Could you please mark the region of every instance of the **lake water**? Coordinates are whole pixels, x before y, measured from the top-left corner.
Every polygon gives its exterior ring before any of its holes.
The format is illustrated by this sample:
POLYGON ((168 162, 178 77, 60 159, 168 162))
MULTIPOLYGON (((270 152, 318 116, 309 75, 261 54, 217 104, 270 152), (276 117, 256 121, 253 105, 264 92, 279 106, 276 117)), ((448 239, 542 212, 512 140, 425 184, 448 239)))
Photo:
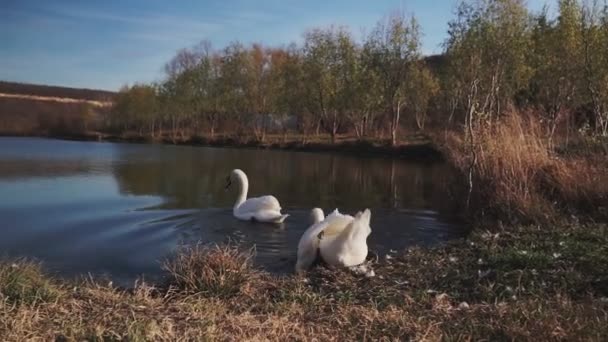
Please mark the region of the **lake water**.
POLYGON ((416 244, 428 245, 463 236, 466 230, 455 218, 461 201, 446 190, 455 177, 445 164, 412 162, 397 159, 347 156, 338 154, 158 145, 82 142, 29 138, 0 138, 0 254, 7 256, 24 256, 40 259, 49 270, 67 278, 83 274, 107 275, 121 285, 131 285, 138 276, 154 280, 161 276, 160 262, 175 252, 178 246, 198 243, 235 241, 247 246, 256 246, 256 263, 273 272, 291 272, 295 263, 298 240, 309 224, 310 208, 320 207, 326 212, 335 209, 352 214, 367 207, 372 210, 372 233, 368 240, 370 249, 380 255, 416 244), (233 168, 242 168, 249 176, 251 196, 271 194, 278 198, 285 212, 291 215, 283 226, 237 221, 232 215, 232 206, 236 197, 236 187, 224 191, 226 177, 233 168))

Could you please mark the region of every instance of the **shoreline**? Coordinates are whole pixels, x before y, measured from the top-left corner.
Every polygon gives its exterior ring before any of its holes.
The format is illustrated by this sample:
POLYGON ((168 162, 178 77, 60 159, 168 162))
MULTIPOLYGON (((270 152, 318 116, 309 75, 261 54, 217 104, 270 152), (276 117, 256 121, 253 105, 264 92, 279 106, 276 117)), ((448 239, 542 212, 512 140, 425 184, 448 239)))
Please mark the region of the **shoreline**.
POLYGON ((222 137, 210 138, 202 136, 196 136, 174 141, 169 138, 155 138, 143 136, 121 136, 95 132, 79 134, 54 134, 24 135, 0 134, 0 137, 32 137, 76 141, 90 141, 124 143, 155 144, 228 148, 278 150, 300 152, 329 153, 337 153, 349 155, 384 157, 390 157, 410 160, 434 162, 439 161, 445 161, 444 155, 428 137, 405 144, 394 146, 376 141, 351 139, 339 141, 335 143, 315 141, 304 143, 289 137, 287 141, 281 141, 284 139, 275 139, 264 141, 259 141, 252 139, 240 141, 231 137, 222 137))
POLYGON ((47 340, 94 340, 117 339, 138 340, 225 339, 240 340, 364 340, 368 339, 415 340, 471 340, 488 339, 525 340, 605 340, 608 336, 608 277, 607 260, 608 227, 604 224, 582 224, 575 222, 561 222, 549 231, 538 226, 482 227, 467 238, 431 248, 413 247, 372 262, 376 277, 367 278, 342 269, 333 270, 319 265, 302 276, 274 276, 255 267, 251 263, 252 253, 231 245, 199 246, 179 251, 177 256, 165 262, 162 267, 168 274, 165 283, 155 285, 138 282, 133 289, 120 289, 101 279, 88 279, 78 282, 49 277, 42 265, 26 260, 0 260, 0 334, 8 341, 20 341, 34 336, 47 340))

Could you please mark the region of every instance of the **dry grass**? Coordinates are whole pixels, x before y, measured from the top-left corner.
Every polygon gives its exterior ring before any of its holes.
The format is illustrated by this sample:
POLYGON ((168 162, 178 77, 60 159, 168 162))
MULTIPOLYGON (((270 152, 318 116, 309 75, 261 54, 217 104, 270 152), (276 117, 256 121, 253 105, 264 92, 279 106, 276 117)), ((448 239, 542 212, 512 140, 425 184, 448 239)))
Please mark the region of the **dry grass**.
POLYGON ((242 252, 237 246, 225 245, 221 246, 197 245, 197 246, 185 249, 179 253, 171 260, 165 263, 163 268, 170 274, 169 284, 182 293, 199 294, 206 296, 222 298, 229 298, 245 292, 255 275, 252 271, 253 250, 242 252))
POLYGON ((156 288, 141 284, 128 291, 90 282, 79 284, 52 282, 35 266, 21 260, 16 267, 5 263, 0 268, 0 274, 14 274, 0 279, 4 282, 23 270, 17 278, 36 279, 29 288, 43 288, 52 283, 56 296, 38 296, 36 300, 15 302, 3 282, 0 302, 0 335, 4 341, 97 340, 158 341, 163 340, 379 340, 606 340, 608 336, 608 227, 601 225, 589 226, 563 225, 549 233, 537 227, 510 228, 497 233, 477 232, 470 239, 431 249, 415 248, 375 262, 376 278, 362 278, 345 271, 333 271, 320 267, 310 272, 306 278, 293 276, 274 276, 254 268, 249 262, 250 254, 241 255, 234 247, 199 247, 189 250, 172 261, 169 286, 156 288), (195 282, 194 277, 208 277, 205 281, 195 282))
MULTIPOLYGON (((540 122, 532 115, 513 112, 505 116, 501 121, 490 126, 479 125, 474 132, 475 143, 473 148, 477 157, 473 170, 474 180, 472 208, 476 214, 488 215, 502 219, 541 222, 551 221, 561 213, 575 211, 582 214, 605 215, 605 210, 602 206, 608 198, 608 164, 604 158, 601 162, 591 157, 559 156, 549 144, 544 134, 540 122)), ((473 155, 468 144, 462 136, 453 134, 448 139, 445 145, 451 160, 465 175, 472 163, 473 155)))

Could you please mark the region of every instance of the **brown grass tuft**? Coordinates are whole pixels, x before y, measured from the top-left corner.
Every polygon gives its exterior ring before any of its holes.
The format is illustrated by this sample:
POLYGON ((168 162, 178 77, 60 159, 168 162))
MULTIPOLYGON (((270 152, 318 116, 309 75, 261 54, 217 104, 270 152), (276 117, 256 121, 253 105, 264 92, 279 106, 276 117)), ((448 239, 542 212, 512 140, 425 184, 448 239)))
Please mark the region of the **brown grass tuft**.
POLYGON ((228 298, 243 292, 255 277, 255 273, 252 265, 253 251, 244 252, 235 246, 227 245, 199 245, 190 248, 186 248, 175 257, 164 264, 163 268, 170 273, 169 285, 187 294, 198 294, 211 297, 228 298))

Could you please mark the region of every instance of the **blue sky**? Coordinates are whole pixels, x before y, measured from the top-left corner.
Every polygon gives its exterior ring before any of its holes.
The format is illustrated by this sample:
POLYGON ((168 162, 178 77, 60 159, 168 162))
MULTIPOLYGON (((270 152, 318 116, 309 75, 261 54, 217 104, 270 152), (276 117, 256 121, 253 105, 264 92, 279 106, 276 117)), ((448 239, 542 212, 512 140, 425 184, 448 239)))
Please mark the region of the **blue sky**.
MULTIPOLYGON (((189 47, 204 39, 210 40, 215 48, 220 48, 235 39, 245 43, 261 42, 267 45, 277 46, 300 41, 306 29, 333 24, 349 26, 355 37, 360 37, 371 29, 377 21, 393 10, 401 10, 415 15, 419 21, 423 32, 423 53, 441 53, 441 44, 446 37, 447 23, 452 17, 457 0, 428 1, 424 0, 339 1, 319 0, 221 1, 115 0, 99 1, 77 0, 0 0, 0 80, 116 90, 122 85, 162 79, 162 67, 180 48, 189 47)), ((546 0, 528 0, 529 8, 540 9, 546 0)))

